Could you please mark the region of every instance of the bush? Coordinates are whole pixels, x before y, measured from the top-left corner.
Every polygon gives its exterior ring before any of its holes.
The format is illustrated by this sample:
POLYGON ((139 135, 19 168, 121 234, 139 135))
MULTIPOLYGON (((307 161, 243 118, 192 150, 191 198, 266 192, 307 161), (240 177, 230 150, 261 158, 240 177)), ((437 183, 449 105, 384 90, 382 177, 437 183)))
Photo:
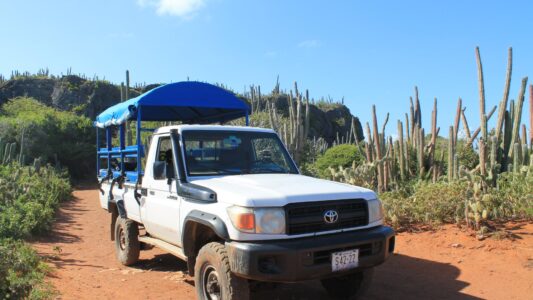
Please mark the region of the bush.
POLYGON ((425 224, 446 223, 455 223, 462 222, 468 217, 472 224, 493 220, 504 221, 516 219, 533 219, 533 173, 524 174, 501 173, 498 179, 497 188, 486 187, 486 191, 481 191, 476 198, 474 183, 479 184, 478 179, 466 179, 450 182, 442 182, 432 183, 423 181, 407 184, 402 188, 396 191, 387 192, 380 194, 380 198, 383 202, 386 215, 386 220, 396 227, 417 223, 425 224), (465 207, 468 203, 469 215, 465 217, 465 207), (474 206, 479 214, 476 221, 474 206))
POLYGON ((0 115, 0 137, 5 142, 17 142, 20 148, 21 142, 21 134, 24 130, 23 154, 27 157, 32 158, 42 157, 46 162, 55 163, 56 157, 60 164, 67 167, 72 177, 78 179, 94 175, 95 157, 95 131, 92 126, 92 121, 85 117, 78 116, 71 112, 59 111, 46 106, 31 98, 16 98, 3 105, 0 115))
POLYGON ((533 218, 533 172, 530 171, 527 175, 521 174, 516 174, 508 172, 500 174, 497 182, 498 188, 494 193, 494 207, 492 211, 492 214, 499 218, 507 219, 518 218, 533 218))
POLYGON ((36 233, 40 233, 49 229, 60 202, 69 198, 71 190, 67 174, 50 167, 43 167, 37 170, 31 167, 22 167, 17 164, 0 165, 0 223, 0 299, 39 299, 50 298, 52 290, 43 280, 48 269, 33 249, 22 241, 16 239, 26 238, 36 233))
POLYGON ((16 241, 9 239, 0 239, 0 299, 45 299, 50 298, 53 294, 51 287, 44 282, 45 275, 48 271, 48 266, 42 262, 37 254, 31 247, 20 241, 16 241))
POLYGON ((38 233, 48 230, 54 216, 55 211, 58 207, 60 202, 69 199, 71 190, 69 182, 66 173, 59 173, 51 167, 42 168, 38 174, 29 167, 21 167, 17 165, 0 166, 0 193, 4 196, 0 200, 0 237, 23 238, 30 236, 31 234, 38 233))
POLYGON ((363 162, 364 158, 357 147, 355 145, 347 144, 343 144, 328 149, 325 153, 318 158, 315 163, 317 172, 320 177, 325 178, 331 178, 331 172, 328 167, 332 167, 336 169, 340 166, 345 167, 353 166, 352 165, 354 161, 356 166, 360 165, 363 162))
POLYGON ((426 224, 443 223, 453 223, 464 218, 464 214, 465 200, 471 198, 471 190, 466 182, 460 181, 456 181, 451 183, 441 182, 436 183, 420 182, 415 184, 411 190, 403 189, 398 191, 381 193, 380 197, 383 202, 387 220, 396 226, 401 226, 413 223, 422 223, 426 224))

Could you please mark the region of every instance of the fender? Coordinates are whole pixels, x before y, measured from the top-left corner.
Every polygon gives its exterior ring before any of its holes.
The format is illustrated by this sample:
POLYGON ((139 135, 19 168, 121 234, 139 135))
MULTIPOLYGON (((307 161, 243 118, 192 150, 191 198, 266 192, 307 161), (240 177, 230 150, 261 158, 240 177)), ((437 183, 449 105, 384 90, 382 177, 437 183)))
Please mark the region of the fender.
POLYGON ((184 227, 182 233, 182 245, 185 246, 186 242, 185 238, 188 227, 191 221, 204 225, 212 229, 218 237, 225 240, 229 240, 229 235, 225 224, 222 219, 215 215, 197 210, 193 210, 188 214, 184 220, 184 227))
POLYGON ((220 217, 209 213, 193 210, 187 216, 184 220, 184 224, 182 234, 182 246, 186 257, 188 257, 187 261, 188 273, 192 276, 194 276, 194 267, 196 259, 196 254, 199 249, 195 249, 196 247, 195 240, 196 236, 193 230, 195 224, 201 224, 209 228, 220 238, 227 241, 229 240, 229 235, 225 224, 220 217))

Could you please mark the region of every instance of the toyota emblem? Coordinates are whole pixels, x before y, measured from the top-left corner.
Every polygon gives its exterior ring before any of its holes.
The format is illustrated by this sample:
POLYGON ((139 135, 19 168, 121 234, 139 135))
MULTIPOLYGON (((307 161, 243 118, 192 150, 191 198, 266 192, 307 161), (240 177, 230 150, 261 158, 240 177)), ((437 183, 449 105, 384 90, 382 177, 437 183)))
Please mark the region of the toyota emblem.
POLYGON ((333 224, 337 222, 339 217, 337 211, 333 210, 328 210, 324 213, 323 218, 324 216, 324 221, 329 224, 333 224))

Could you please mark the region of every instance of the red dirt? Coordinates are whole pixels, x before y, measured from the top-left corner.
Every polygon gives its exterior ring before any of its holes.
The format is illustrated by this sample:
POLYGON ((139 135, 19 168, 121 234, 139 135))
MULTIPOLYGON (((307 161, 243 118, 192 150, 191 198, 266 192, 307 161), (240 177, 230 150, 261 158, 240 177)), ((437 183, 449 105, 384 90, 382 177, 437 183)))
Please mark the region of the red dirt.
MULTIPOLYGON (((529 223, 508 224, 509 231, 514 235, 514 240, 501 240, 487 239, 480 242, 454 226, 446 226, 434 232, 408 233, 398 233, 395 255, 376 270, 373 284, 365 299, 533 299, 533 224, 529 223)), ((186 266, 182 261, 157 249, 142 251, 139 263, 132 267, 125 267, 119 264, 115 258, 113 243, 109 239, 109 228, 110 216, 99 207, 97 189, 82 188, 74 192, 74 199, 63 204, 51 234, 34 242, 34 246, 40 253, 48 258, 55 271, 48 278, 60 293, 59 299, 195 299, 193 279, 185 274, 186 266)), ((265 287, 255 294, 253 299, 329 299, 317 281, 294 284, 285 284, 274 287, 265 287)))

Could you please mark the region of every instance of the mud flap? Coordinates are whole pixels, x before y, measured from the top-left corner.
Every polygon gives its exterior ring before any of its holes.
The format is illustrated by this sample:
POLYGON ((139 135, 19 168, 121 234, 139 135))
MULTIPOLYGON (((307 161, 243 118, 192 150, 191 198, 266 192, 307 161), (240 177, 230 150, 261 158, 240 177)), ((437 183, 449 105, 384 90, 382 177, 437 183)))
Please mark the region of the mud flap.
POLYGON ((116 204, 119 216, 124 219, 127 219, 127 213, 125 207, 124 202, 121 198, 121 200, 116 201, 116 204))

